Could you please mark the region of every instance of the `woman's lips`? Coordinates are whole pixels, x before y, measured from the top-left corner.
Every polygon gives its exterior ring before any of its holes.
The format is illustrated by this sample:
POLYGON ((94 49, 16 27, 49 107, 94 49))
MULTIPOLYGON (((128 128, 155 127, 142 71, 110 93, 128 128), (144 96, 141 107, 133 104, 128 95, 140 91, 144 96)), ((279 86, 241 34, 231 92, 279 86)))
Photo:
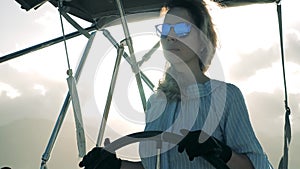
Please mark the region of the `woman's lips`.
POLYGON ((171 48, 167 49, 164 49, 171 52, 176 51, 174 52, 179 51, 181 50, 177 48, 176 48, 171 48))
POLYGON ((179 49, 169 49, 169 51, 179 51, 179 49))

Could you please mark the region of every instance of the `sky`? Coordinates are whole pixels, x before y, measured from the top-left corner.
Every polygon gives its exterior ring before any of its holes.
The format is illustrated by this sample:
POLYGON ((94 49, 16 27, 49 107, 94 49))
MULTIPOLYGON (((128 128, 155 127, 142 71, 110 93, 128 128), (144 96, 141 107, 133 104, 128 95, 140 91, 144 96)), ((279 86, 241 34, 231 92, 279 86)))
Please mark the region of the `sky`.
MULTIPOLYGON (((208 72, 211 77, 235 84, 239 87, 244 95, 253 127, 257 136, 274 167, 277 168, 283 150, 284 102, 283 79, 280 54, 278 26, 276 10, 276 4, 260 4, 222 9, 211 7, 211 12, 219 37, 219 48, 211 69, 217 71, 208 72)), ((68 68, 63 42, 17 58, 0 64, 0 166, 10 166, 15 169, 39 168, 41 156, 44 152, 67 92, 66 72, 68 68)), ((2 0, 0 4, 1 12, 0 18, 1 24, 0 57, 62 35, 61 27, 58 12, 52 5, 47 3, 36 10, 24 11, 16 1, 2 0)), ((116 53, 110 43, 103 37, 102 32, 97 32, 89 54, 87 65, 78 83, 78 91, 80 96, 87 139, 87 150, 91 149, 95 145, 98 132, 98 128, 105 103, 112 70, 116 53)), ((300 4, 297 0, 286 0, 282 2, 284 44, 286 60, 286 73, 289 105, 291 109, 292 138, 289 163, 290 168, 297 168, 300 164, 296 157, 300 149, 300 106, 299 102, 300 96, 300 25, 299 12, 297 8, 300 4)), ((138 131, 142 131, 144 125, 143 121, 144 117, 133 75, 126 61, 122 60, 109 120, 106 135, 113 140, 124 135, 138 131)), ((56 141, 48 163, 48 168, 76 168, 80 159, 77 151, 74 119, 72 111, 68 111, 66 117, 56 141)), ((149 22, 130 23, 129 28, 134 36, 133 41, 138 62, 158 40, 152 28, 155 23, 159 23, 160 19, 149 22)), ((79 59, 83 53, 88 41, 86 37, 81 36, 67 41, 67 45, 71 68, 75 71, 79 59)), ((160 49, 148 61, 143 64, 143 71, 156 86, 165 65, 158 64, 160 49)), ((138 159, 130 146, 119 152, 121 157, 132 159, 138 159)), ((108 29, 118 42, 124 38, 120 27, 113 27, 108 29)), ((66 34, 76 30, 65 21, 64 22, 66 34)), ((89 27, 90 23, 75 18, 84 27, 89 27)), ((147 98, 151 93, 149 88, 144 84, 147 98)))

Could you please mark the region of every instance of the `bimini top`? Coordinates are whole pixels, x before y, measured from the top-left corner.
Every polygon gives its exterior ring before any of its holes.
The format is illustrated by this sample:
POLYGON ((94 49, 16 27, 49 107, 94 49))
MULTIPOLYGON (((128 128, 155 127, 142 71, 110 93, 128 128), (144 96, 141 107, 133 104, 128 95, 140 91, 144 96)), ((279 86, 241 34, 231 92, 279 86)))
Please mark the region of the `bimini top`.
MULTIPOLYGON (((120 17, 115 0, 47 0, 15 0, 20 4, 22 9, 29 10, 33 8, 36 9, 45 3, 49 2, 57 8, 59 2, 62 1, 64 11, 77 17, 92 23, 99 22, 103 25, 111 21, 120 17)), ((169 0, 121 0, 126 15, 130 14, 147 13, 159 12, 162 6, 166 4, 169 0)), ((245 5, 257 3, 271 3, 277 0, 211 0, 218 3, 223 6, 228 7, 245 5)))

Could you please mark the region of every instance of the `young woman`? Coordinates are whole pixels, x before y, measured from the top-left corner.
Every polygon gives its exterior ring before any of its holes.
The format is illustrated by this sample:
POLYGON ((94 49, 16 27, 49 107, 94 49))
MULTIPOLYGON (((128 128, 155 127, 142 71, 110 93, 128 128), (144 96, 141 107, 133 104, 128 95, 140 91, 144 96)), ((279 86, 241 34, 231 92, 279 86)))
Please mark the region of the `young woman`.
MULTIPOLYGON (((160 34, 162 47, 164 51, 164 56, 169 63, 169 66, 163 78, 160 82, 156 93, 151 96, 148 101, 146 113, 146 124, 145 131, 162 131, 176 133, 184 136, 184 139, 176 144, 163 143, 160 156, 161 162, 160 167, 163 169, 193 169, 200 168, 207 169, 215 168, 202 157, 212 155, 222 160, 229 168, 236 169, 252 169, 250 168, 263 169, 272 168, 262 148, 255 135, 250 122, 248 112, 242 95, 239 89, 234 85, 216 80, 211 79, 204 74, 207 71, 215 53, 217 42, 216 34, 208 11, 205 3, 201 0, 174 0, 168 5, 169 9, 164 19, 164 23, 155 27, 160 34)), ((140 150, 141 162, 134 162, 126 161, 116 158, 116 154, 111 154, 100 148, 95 148, 85 156, 79 166, 87 169, 94 168, 96 163, 99 164, 96 168, 113 168, 117 169, 122 168, 141 168, 152 169, 156 168, 156 146, 152 141, 140 143, 140 150), (109 158, 102 159, 104 154, 108 154, 109 158)))

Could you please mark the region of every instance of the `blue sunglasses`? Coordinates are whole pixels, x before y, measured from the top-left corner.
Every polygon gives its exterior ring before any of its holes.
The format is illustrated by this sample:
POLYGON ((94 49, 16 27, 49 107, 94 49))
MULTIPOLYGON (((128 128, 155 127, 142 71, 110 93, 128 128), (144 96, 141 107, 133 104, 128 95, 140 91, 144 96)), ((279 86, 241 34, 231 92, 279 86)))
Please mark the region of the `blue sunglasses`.
POLYGON ((168 23, 160 24, 155 26, 156 28, 157 34, 162 38, 166 38, 168 35, 171 29, 172 28, 173 28, 175 33, 177 37, 182 37, 186 36, 190 33, 191 29, 191 24, 186 23, 184 22, 180 22, 182 23, 172 24, 166 24, 168 23))

